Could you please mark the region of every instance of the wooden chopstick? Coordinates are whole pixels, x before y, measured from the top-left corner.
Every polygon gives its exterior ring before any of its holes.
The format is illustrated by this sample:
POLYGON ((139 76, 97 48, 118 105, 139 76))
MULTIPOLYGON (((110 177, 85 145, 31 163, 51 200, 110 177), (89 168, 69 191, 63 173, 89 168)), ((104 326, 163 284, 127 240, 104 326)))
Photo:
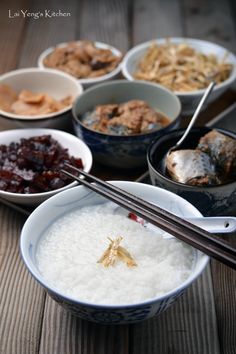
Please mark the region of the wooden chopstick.
MULTIPOLYGON (((135 213, 149 222, 158 227, 182 240, 212 257, 233 268, 236 269, 236 250, 230 246, 215 238, 208 232, 178 217, 162 209, 157 207, 153 211, 153 205, 133 195, 95 177, 77 168, 73 168, 73 169, 82 174, 89 180, 100 184, 100 186, 89 182, 88 180, 80 178, 65 170, 60 171, 64 173, 95 192, 103 196, 121 206, 135 213)), ((69 164, 68 167, 72 168, 69 164)))
POLYGON ((130 194, 130 193, 119 188, 88 173, 71 165, 66 163, 65 165, 70 168, 74 170, 93 182, 95 182, 103 187, 116 194, 118 194, 126 200, 129 200, 134 203, 148 210, 153 213, 157 216, 164 218, 166 220, 173 221, 177 224, 184 227, 187 225, 189 228, 195 232, 201 232, 204 236, 205 239, 218 245, 227 251, 235 254, 236 250, 232 247, 216 237, 211 235, 210 233, 187 221, 169 212, 134 195, 130 194), (124 195, 125 192, 125 197, 124 195))

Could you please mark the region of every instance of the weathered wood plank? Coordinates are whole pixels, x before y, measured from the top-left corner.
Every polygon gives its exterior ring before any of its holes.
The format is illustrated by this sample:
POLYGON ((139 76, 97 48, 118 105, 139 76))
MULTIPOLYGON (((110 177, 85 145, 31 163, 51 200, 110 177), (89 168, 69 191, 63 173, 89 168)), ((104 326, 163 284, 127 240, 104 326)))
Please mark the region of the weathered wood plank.
POLYGON ((151 0, 147 1, 139 0, 135 0, 133 3, 133 26, 132 33, 133 45, 156 38, 166 37, 171 36, 183 36, 183 29, 182 22, 180 0, 171 1, 173 0, 151 0))
POLYGON ((187 37, 191 37, 203 39, 215 42, 226 47, 227 49, 235 51, 236 45, 236 32, 234 24, 234 18, 232 17, 232 13, 231 6, 229 1, 213 0, 203 1, 205 0, 183 0, 183 18, 185 21, 185 34, 187 37))
MULTIPOLYGON (((235 52, 236 44, 236 38, 235 15, 236 11, 235 2, 231 1, 218 1, 208 0, 207 2, 203 1, 188 0, 184 2, 183 12, 184 12, 186 35, 200 38, 212 41, 224 46, 230 50, 235 52)), ((236 277, 235 272, 229 269, 217 262, 212 262, 212 274, 215 298, 215 303, 219 329, 219 337, 221 353, 235 353, 236 343, 235 323, 236 319, 235 293, 236 277)), ((226 109, 225 105, 231 96, 227 95, 221 97, 221 107, 226 109)), ((231 94, 232 98, 231 104, 235 99, 235 92, 231 94)), ((210 111, 204 113, 203 118, 210 114, 210 111)), ((213 112, 214 109, 212 104, 213 112)), ((232 242, 234 242, 232 237, 232 242)))
POLYGON ((16 68, 19 58, 21 50, 21 44, 23 40, 24 36, 24 32, 26 24, 26 19, 21 16, 16 18, 12 18, 9 16, 13 16, 13 12, 19 10, 19 8, 27 8, 29 0, 21 0, 17 3, 13 1, 11 5, 6 1, 1 1, 0 8, 0 46, 1 50, 0 61, 0 74, 11 70, 16 68), (9 14, 9 9, 12 13, 9 14))
MULTIPOLYGON (((228 107, 236 101, 236 92, 232 90, 222 94, 221 96, 217 101, 210 104, 209 105, 199 116, 196 123, 195 122, 195 126, 203 126, 217 115, 222 112, 228 107)), ((187 125, 189 121, 190 116, 184 116, 186 117, 182 117, 181 123, 183 127, 187 125)))
POLYGON ((126 0, 112 1, 108 0, 90 1, 84 0, 82 8, 80 10, 80 18, 77 36, 81 39, 86 39, 102 41, 112 45, 124 52, 130 47, 129 35, 129 22, 132 20, 129 18, 130 4, 130 0, 126 0))
MULTIPOLYGON (((101 354, 110 353, 119 354, 121 353, 128 354, 129 347, 128 342, 129 335, 128 326, 115 327, 109 326, 101 326, 81 320, 71 315, 63 309, 47 296, 42 332, 40 348, 40 353, 44 354, 45 352, 54 353, 82 353, 101 354)), ((125 50, 129 47, 128 10, 128 4, 125 0, 113 2, 107 0, 97 1, 84 1, 78 12, 76 34, 76 38, 83 39, 97 40, 112 44, 121 50, 125 50)))
POLYGON ((132 348, 131 353, 136 354, 142 353, 151 354, 159 353, 164 354, 173 354, 186 353, 197 354, 201 353, 214 354, 220 354, 218 338, 217 326, 210 268, 208 266, 206 270, 203 274, 187 291, 181 299, 159 316, 148 321, 133 326, 131 346, 132 348))
MULTIPOLYGON (((236 319, 236 272, 229 268, 216 261, 212 261, 212 275, 214 292, 216 309, 216 313, 218 321, 220 346, 222 354, 234 354, 236 349, 236 331, 235 327, 236 319)), ((236 247, 236 233, 228 236, 221 236, 230 241, 230 244, 236 247)))
POLYGON ((70 16, 66 17, 57 17, 49 18, 44 16, 37 19, 30 18, 28 21, 28 25, 25 34, 24 41, 22 44, 22 48, 21 57, 19 63, 19 67, 28 67, 37 66, 37 60, 42 51, 59 43, 76 39, 76 28, 78 20, 77 13, 78 9, 80 6, 80 1, 67 0, 66 2, 63 0, 43 0, 39 3, 37 0, 33 0, 30 9, 31 12, 50 10, 57 11, 61 10, 61 12, 70 13, 70 16))
POLYGON ((42 333, 40 349, 40 354, 50 353, 61 354, 105 354, 109 353, 116 354, 129 354, 129 337, 128 326, 104 326, 84 321, 72 315, 60 306, 48 296, 47 297, 44 318, 45 318, 42 330, 42 333))
POLYGON ((23 224, 24 218, 15 212, 4 206, 0 206, 0 274, 0 315, 1 319, 0 324, 0 353, 5 354, 19 353, 30 354, 38 353, 44 305, 44 293, 40 287, 33 279, 28 272, 22 261, 19 250, 19 236, 21 228, 23 224))

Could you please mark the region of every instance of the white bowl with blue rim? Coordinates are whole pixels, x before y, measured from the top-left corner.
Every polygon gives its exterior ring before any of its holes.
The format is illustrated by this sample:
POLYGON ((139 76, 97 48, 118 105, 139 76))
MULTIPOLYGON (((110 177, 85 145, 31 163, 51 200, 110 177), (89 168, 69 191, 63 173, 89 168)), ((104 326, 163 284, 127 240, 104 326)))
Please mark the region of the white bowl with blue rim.
MULTIPOLYGON (((45 232, 50 225, 58 219, 73 210, 82 208, 86 206, 91 206, 106 203, 106 199, 82 186, 77 187, 64 191, 52 197, 37 207, 27 220, 22 229, 20 243, 21 252, 25 265, 33 276, 49 294, 53 299, 66 309, 75 315, 87 320, 103 324, 125 324, 132 323, 144 320, 160 314, 176 301, 184 292, 199 276, 205 268, 210 258, 201 252, 193 249, 194 261, 189 277, 178 286, 162 296, 156 297, 139 303, 115 305, 101 305, 94 303, 82 301, 79 298, 71 297, 60 291, 55 287, 50 286, 47 281, 39 271, 36 258, 37 248, 45 232)), ((136 182, 120 181, 113 181, 111 183, 167 210, 177 215, 184 217, 191 217, 189 216, 201 217, 201 213, 192 205, 182 198, 166 190, 153 186, 136 182)))

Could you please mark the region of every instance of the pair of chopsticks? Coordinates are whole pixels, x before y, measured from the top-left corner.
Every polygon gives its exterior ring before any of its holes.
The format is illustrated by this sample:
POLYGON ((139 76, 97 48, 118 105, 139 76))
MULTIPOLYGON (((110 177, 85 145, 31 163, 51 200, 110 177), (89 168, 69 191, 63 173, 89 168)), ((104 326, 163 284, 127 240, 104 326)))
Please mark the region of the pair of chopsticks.
POLYGON ((232 247, 215 236, 191 223, 165 210, 123 190, 88 173, 71 165, 66 164, 67 167, 85 177, 85 178, 78 177, 66 170, 62 169, 61 172, 74 179, 85 186, 128 210, 133 212, 145 220, 171 234, 177 238, 183 241, 232 268, 236 270, 236 249, 232 247))

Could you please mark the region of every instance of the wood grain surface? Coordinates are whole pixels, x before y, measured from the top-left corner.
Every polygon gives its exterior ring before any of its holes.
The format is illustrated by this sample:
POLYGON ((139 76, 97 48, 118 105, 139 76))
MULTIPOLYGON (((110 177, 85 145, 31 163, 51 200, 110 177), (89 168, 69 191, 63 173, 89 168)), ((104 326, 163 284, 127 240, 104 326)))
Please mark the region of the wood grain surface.
MULTIPOLYGON (((71 315, 52 300, 31 276, 24 265, 19 252, 19 237, 25 218, 8 207, 0 205, 0 354, 78 354, 222 354, 236 354, 236 273, 215 261, 210 264, 204 273, 173 306, 157 317, 138 324, 123 326, 102 326, 84 321, 71 315)), ((135 0, 82 0, 78 1, 68 0, 43 0, 39 2, 35 0, 4 1, 0 5, 0 74, 16 68, 36 66, 39 54, 46 48, 68 40, 83 39, 99 40, 113 45, 125 53, 133 45, 156 37, 179 36, 186 36, 207 39, 223 45, 228 49, 235 50, 236 46, 235 17, 235 5, 233 1, 207 0, 135 0), (69 11, 72 15, 68 18, 41 19, 23 18, 9 19, 9 9, 17 11, 22 8, 34 12, 46 9, 69 11)), ((103 178, 135 180, 144 170, 120 171, 95 164, 92 172, 103 178)), ((236 100, 236 92, 231 90, 225 94, 202 115, 199 124, 203 124, 236 100)), ((235 239, 230 241, 235 245, 235 239)))

